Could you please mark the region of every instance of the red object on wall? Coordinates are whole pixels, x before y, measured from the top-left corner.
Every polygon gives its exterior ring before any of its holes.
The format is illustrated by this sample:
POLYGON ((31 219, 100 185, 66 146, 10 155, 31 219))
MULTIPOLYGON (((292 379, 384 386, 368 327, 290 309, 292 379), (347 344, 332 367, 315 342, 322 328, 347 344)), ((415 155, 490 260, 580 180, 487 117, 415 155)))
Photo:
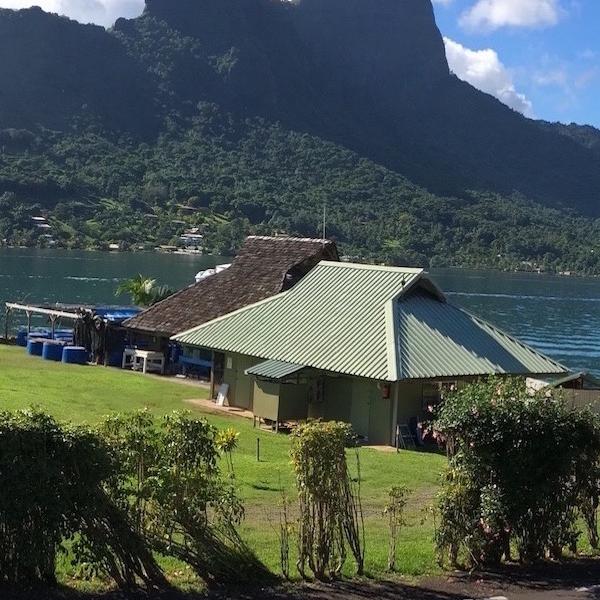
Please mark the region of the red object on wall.
POLYGON ((381 386, 381 395, 383 399, 389 399, 391 394, 391 387, 389 383, 386 383, 381 386))

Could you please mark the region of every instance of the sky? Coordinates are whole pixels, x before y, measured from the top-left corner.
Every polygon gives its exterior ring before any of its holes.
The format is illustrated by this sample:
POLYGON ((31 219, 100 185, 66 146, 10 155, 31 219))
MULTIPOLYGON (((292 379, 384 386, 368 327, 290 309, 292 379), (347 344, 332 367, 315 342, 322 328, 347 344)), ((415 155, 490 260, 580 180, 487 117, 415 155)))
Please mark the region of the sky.
POLYGON ((571 122, 600 126, 600 0, 433 0, 437 23, 444 37, 449 65, 456 75, 483 90, 496 96, 506 104, 528 116, 552 121, 571 122))
MULTIPOLYGON (((600 128, 600 9, 600 0, 433 0, 438 25, 445 41, 447 57, 453 73, 476 87, 497 97, 512 108, 530 117, 556 121, 590 124, 600 128)), ((0 7, 17 8, 39 5, 45 10, 67 15, 82 22, 92 22, 106 26, 112 25, 118 16, 133 17, 142 13, 145 0, 0 0, 0 7)), ((397 0, 407 2, 419 2, 424 0, 397 0)))

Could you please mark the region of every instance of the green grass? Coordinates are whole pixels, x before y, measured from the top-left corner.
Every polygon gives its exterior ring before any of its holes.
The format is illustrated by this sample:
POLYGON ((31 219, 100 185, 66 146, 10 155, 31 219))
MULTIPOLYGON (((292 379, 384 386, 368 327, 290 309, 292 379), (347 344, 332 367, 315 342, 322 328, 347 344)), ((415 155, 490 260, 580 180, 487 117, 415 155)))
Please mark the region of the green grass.
MULTIPOLYGON (((2 409, 12 410, 35 405, 63 421, 94 423, 112 412, 133 410, 146 407, 158 416, 184 407, 201 412, 185 401, 191 399, 206 398, 206 389, 114 369, 65 365, 27 356, 22 349, 0 346, 0 400, 2 409)), ((403 484, 412 490, 406 514, 407 525, 402 529, 399 550, 398 570, 407 575, 431 574, 437 571, 432 540, 433 524, 423 513, 434 497, 445 459, 439 455, 416 452, 388 452, 364 448, 358 451, 362 477, 362 495, 366 528, 366 570, 375 577, 384 571, 387 557, 387 525, 382 513, 389 487, 403 484)), ((264 562, 275 572, 279 572, 279 548, 277 536, 281 490, 285 489, 291 497, 296 493, 289 455, 289 438, 284 435, 253 429, 251 421, 234 416, 206 414, 208 421, 219 427, 235 427, 240 433, 239 447, 234 456, 234 465, 240 493, 245 502, 246 518, 242 530, 243 535, 264 562), (257 439, 260 439, 260 463, 256 457, 257 439)), ((182 565, 173 561, 164 561, 163 565, 184 585, 193 584, 194 578, 182 565)), ((73 574, 65 564, 62 577, 69 581, 73 574)), ((352 450, 349 455, 350 468, 355 471, 355 456, 352 450)))

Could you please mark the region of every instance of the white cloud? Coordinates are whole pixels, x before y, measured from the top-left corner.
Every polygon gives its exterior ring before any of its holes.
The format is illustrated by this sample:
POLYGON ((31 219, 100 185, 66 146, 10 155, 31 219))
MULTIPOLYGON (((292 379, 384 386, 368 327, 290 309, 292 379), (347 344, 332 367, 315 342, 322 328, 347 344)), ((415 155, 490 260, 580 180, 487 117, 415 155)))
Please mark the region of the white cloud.
POLYGON ((532 104, 525 95, 516 90, 512 75, 501 61, 496 51, 492 49, 472 50, 445 36, 444 40, 448 62, 451 69, 459 78, 471 84, 478 89, 494 96, 502 102, 517 111, 531 117, 533 116, 533 109, 532 104))
POLYGON ((105 26, 111 26, 119 16, 130 18, 140 15, 144 7, 144 0, 39 0, 35 1, 27 0, 0 0, 0 7, 18 9, 34 6, 40 6, 43 10, 64 15, 84 23, 94 23, 105 26))
POLYGON ((455 0, 432 0, 433 4, 436 4, 444 6, 448 6, 455 0))
POLYGON ((461 15, 460 20, 461 27, 472 30, 492 31, 504 27, 538 28, 556 25, 565 11, 561 6, 559 0, 479 0, 461 15))

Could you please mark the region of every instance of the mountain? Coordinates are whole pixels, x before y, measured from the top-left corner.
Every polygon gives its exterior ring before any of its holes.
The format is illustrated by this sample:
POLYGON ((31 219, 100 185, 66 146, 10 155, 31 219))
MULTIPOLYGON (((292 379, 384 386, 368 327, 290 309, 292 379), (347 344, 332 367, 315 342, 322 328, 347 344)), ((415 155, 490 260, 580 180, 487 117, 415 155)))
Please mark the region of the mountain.
POLYGON ((424 263, 433 257, 454 264, 511 264, 531 260, 555 269, 575 264, 584 271, 600 270, 588 248, 574 248, 565 241, 584 229, 594 236, 600 211, 600 131, 529 120, 457 78, 449 70, 430 0, 147 0, 144 14, 137 19, 119 19, 112 30, 81 24, 34 9, 0 12, 0 206, 19 207, 0 220, 0 234, 12 242, 37 243, 27 224, 28 211, 42 210, 55 219, 61 245, 115 240, 168 242, 186 224, 201 224, 215 240, 234 239, 244 229, 314 233, 324 201, 329 205, 332 229, 350 251, 383 259, 392 255, 424 263), (488 228, 489 210, 495 211, 498 224, 488 228), (138 231, 140 213, 150 220, 138 231), (357 166, 365 181, 355 179, 357 166))

